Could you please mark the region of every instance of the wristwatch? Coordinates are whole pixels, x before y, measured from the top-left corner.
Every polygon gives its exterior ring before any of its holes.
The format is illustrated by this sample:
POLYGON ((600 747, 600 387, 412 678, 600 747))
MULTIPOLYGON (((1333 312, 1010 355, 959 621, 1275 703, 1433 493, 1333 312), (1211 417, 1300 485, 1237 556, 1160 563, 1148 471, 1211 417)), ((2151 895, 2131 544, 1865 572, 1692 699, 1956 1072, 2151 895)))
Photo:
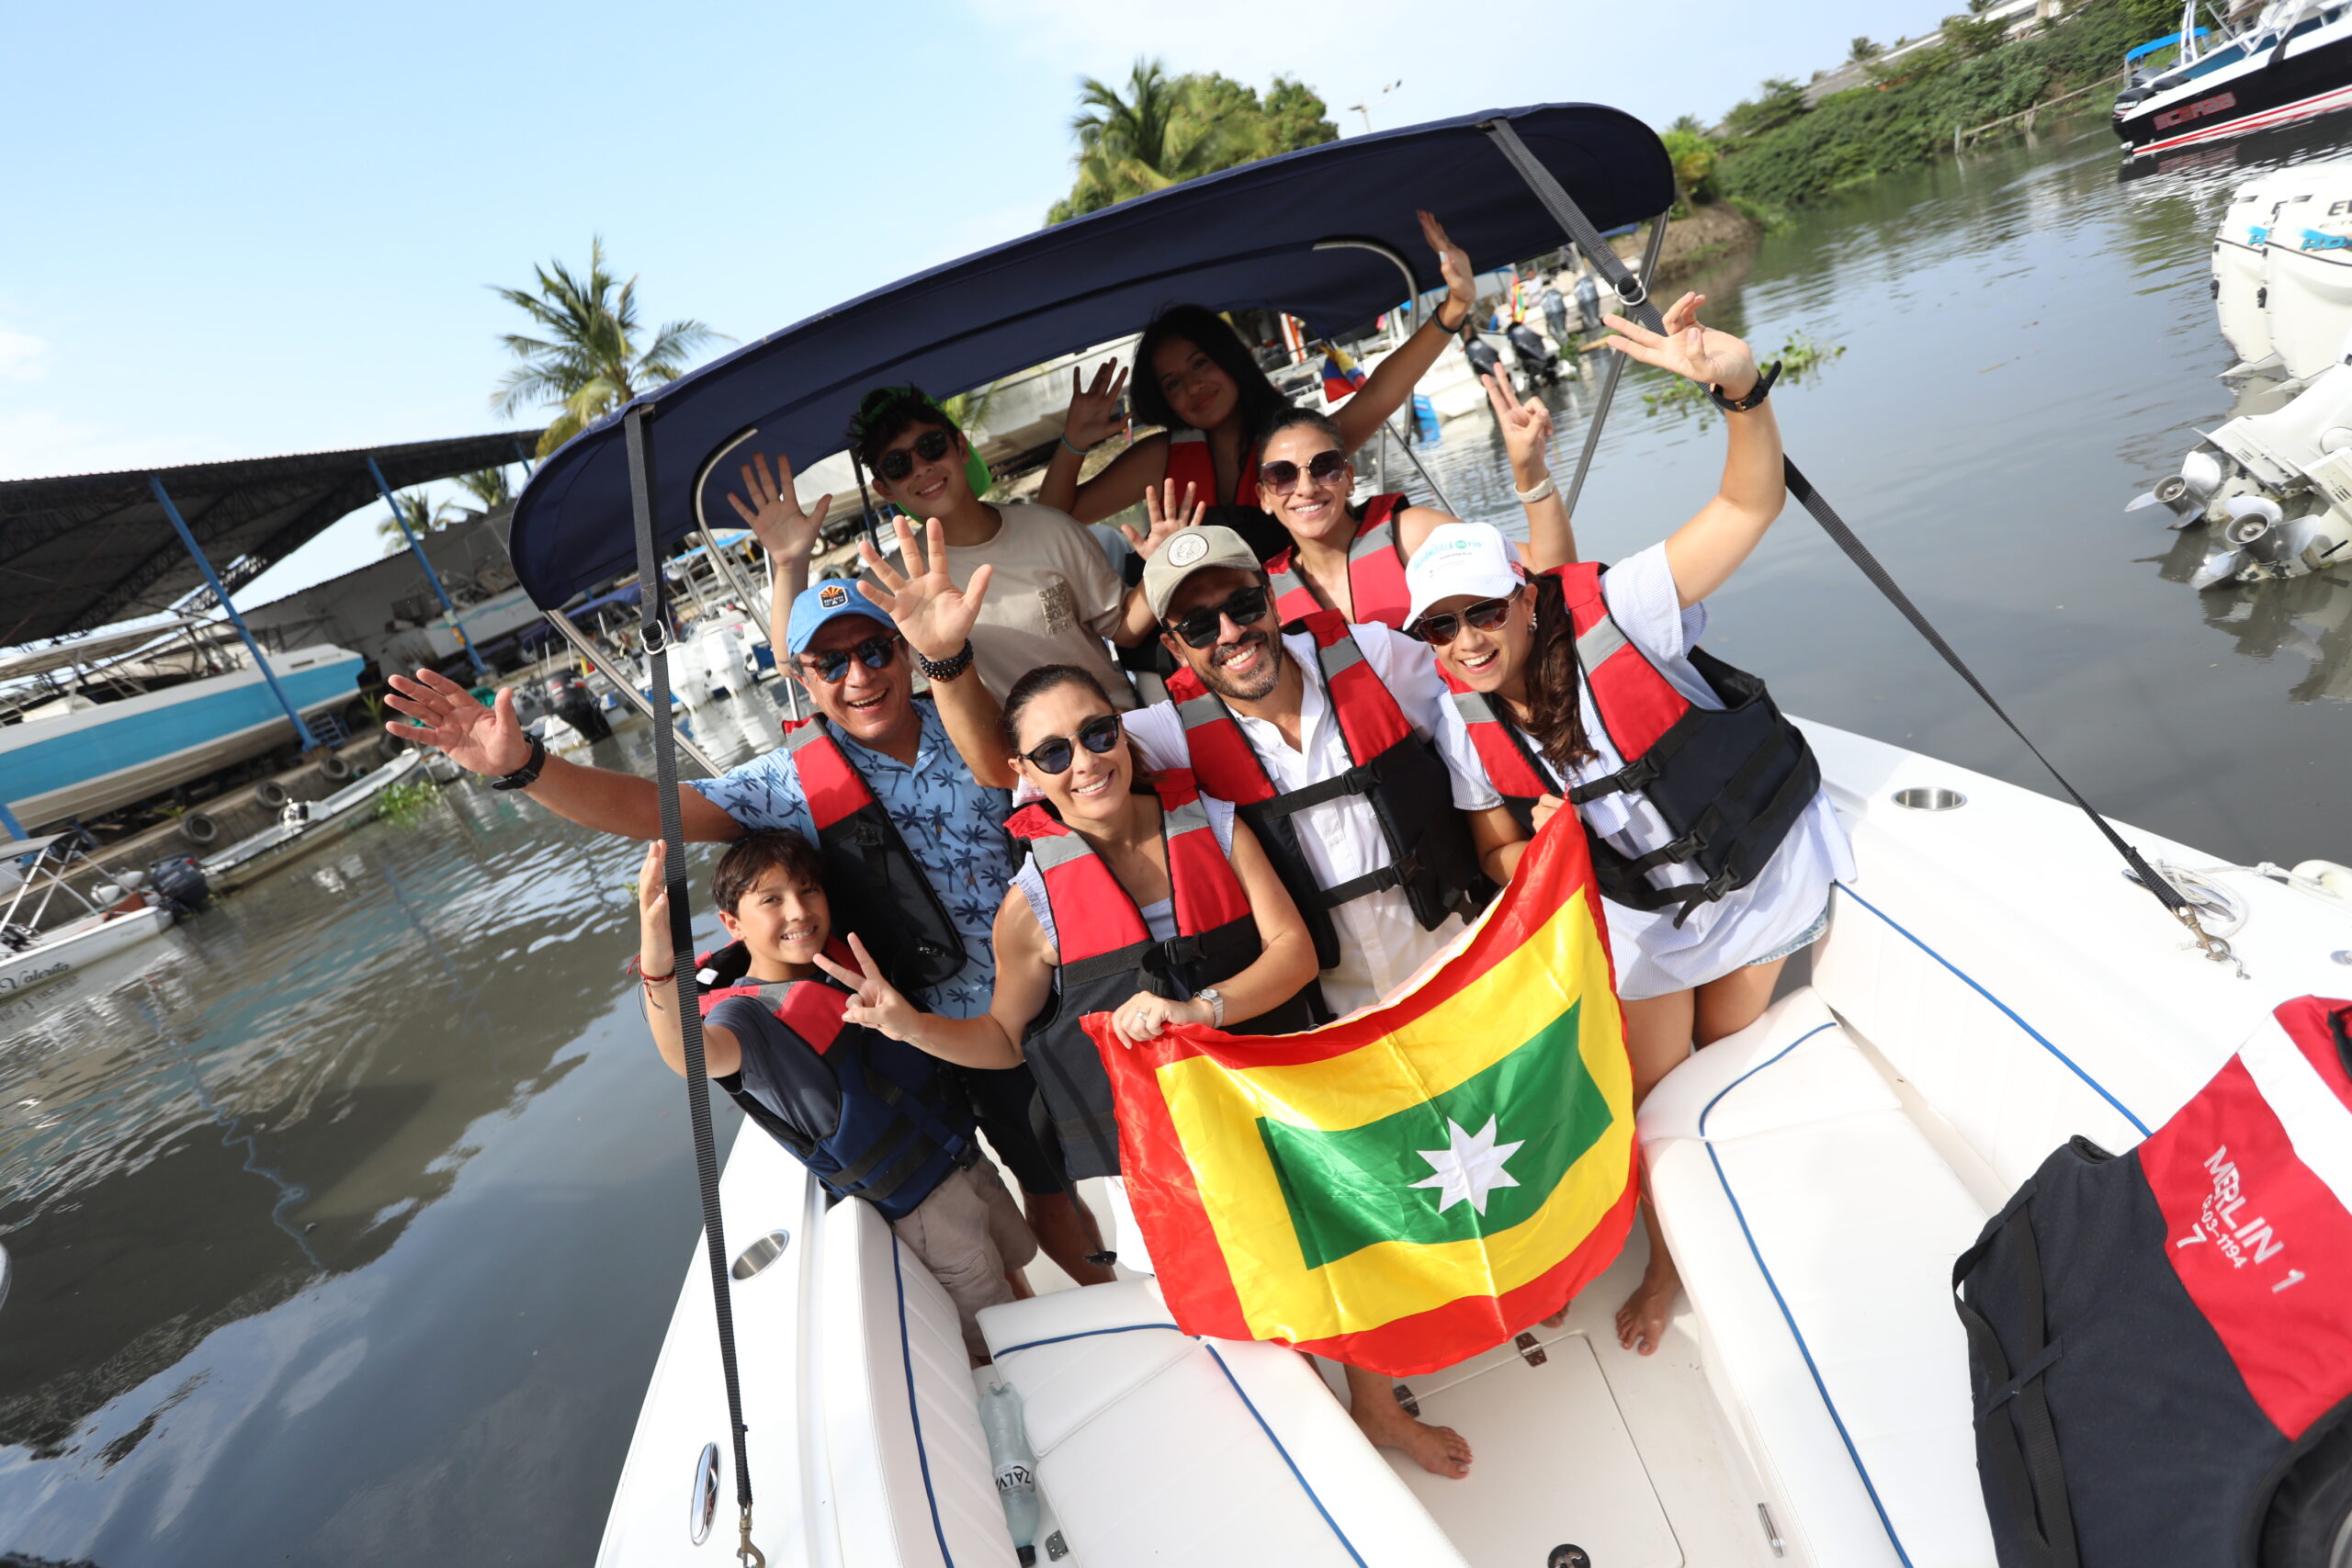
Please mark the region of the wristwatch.
POLYGON ((1726 398, 1719 386, 1710 384, 1707 394, 1717 408, 1728 412, 1742 412, 1751 411, 1764 401, 1781 369, 1781 362, 1777 360, 1762 367, 1756 383, 1747 394, 1736 400, 1726 398))
POLYGON ((1464 316, 1452 327, 1448 328, 1442 321, 1443 301, 1433 310, 1431 319, 1447 335, 1457 335, 1468 322, 1476 310, 1475 302, 1465 307, 1464 316))
POLYGON ((1205 987, 1195 993, 1195 999, 1205 1000, 1211 1004, 1213 1011, 1213 1027, 1222 1029, 1225 1020, 1225 999, 1220 991, 1213 987, 1205 987))
POLYGON ((548 758, 548 752, 543 739, 536 733, 526 732, 530 751, 526 762, 516 770, 492 781, 490 785, 493 790, 509 791, 526 788, 537 780, 548 758))

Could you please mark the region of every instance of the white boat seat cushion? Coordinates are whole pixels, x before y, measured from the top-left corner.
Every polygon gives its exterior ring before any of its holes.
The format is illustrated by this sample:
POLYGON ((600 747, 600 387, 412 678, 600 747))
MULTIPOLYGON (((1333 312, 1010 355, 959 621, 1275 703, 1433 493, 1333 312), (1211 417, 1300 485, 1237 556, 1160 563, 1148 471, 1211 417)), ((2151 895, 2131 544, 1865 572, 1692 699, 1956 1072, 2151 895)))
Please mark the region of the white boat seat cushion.
POLYGON ((1702 1327, 1709 1372, 1775 1503, 1776 1520, 1811 1564, 1992 1568, 1994 1556, 1976 1474, 1965 1337, 1950 1300, 1950 1269, 1988 1217, 1902 1107, 1895 1093, 1812 991, 1786 997, 1748 1030, 1707 1048, 1667 1077, 1645 1103, 1638 1122, 1654 1202, 1702 1327))
POLYGON ((1446 1568, 1463 1561, 1418 1500, 1382 1460, 1301 1356, 1273 1345, 1194 1338, 1177 1330, 1151 1279, 1064 1291, 982 1311, 978 1320, 1002 1374, 1020 1394, 1038 1480, 1076 1559, 1091 1568, 1172 1563, 1265 1562, 1295 1567, 1446 1568))

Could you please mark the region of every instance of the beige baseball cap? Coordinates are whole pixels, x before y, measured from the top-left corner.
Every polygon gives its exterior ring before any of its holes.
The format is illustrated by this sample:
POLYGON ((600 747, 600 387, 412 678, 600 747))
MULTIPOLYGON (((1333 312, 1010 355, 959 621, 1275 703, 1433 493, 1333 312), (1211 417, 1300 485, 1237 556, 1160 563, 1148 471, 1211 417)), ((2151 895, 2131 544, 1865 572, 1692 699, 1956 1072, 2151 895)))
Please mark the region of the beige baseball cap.
POLYGON ((1235 531, 1220 525, 1193 525, 1171 535, 1147 561, 1141 583, 1149 607, 1156 619, 1165 620, 1169 604, 1181 583, 1196 571, 1213 568, 1229 568, 1259 575, 1263 568, 1253 551, 1235 531))

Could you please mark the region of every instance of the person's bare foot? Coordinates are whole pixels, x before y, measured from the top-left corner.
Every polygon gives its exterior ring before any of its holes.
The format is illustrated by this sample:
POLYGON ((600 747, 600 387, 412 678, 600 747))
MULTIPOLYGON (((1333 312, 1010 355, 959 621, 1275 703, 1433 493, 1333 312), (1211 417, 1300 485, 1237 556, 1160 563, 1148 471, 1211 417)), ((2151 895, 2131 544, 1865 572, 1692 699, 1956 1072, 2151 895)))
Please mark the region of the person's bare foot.
POLYGON ((1566 1321, 1574 1304, 1575 1299, 1573 1295, 1558 1311, 1541 1320, 1542 1326, 1549 1328, 1561 1326, 1566 1321))
POLYGON ((1468 1443, 1451 1427, 1430 1426, 1416 1419, 1393 1404, 1388 1411, 1357 1415, 1359 1427, 1375 1446, 1398 1449, 1430 1473, 1455 1479, 1466 1477, 1474 1456, 1468 1443))
POLYGON ((1622 1346, 1645 1356, 1655 1353, 1662 1339, 1680 1282, 1670 1260, 1661 1252, 1654 1256, 1641 1282, 1616 1314, 1616 1325, 1622 1346))

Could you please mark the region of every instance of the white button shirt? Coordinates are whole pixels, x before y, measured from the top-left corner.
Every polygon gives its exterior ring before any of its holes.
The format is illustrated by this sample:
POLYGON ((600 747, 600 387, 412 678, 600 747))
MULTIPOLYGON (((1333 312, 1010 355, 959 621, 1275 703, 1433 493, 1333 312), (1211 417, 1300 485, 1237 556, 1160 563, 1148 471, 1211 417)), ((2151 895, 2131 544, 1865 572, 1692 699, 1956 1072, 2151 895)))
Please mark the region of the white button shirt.
MULTIPOLYGON (((1340 1015, 1370 1004, 1391 993, 1465 927, 1459 916, 1450 916, 1434 931, 1423 930, 1402 889, 1391 887, 1351 900, 1330 911, 1340 950, 1340 962, 1320 975, 1325 1000, 1340 1015)), ((1289 792, 1340 775, 1352 765, 1340 724, 1324 693, 1312 637, 1303 632, 1282 637, 1283 650, 1303 669, 1299 747, 1293 750, 1273 723, 1234 713, 1235 718, 1278 792, 1289 792)), ((1304 857, 1321 886, 1329 887, 1389 865, 1393 857, 1374 809, 1363 795, 1345 795, 1293 815, 1304 857)), ((1350 629, 1368 665, 1388 688, 1408 721, 1424 739, 1437 736, 1450 700, 1427 647, 1383 625, 1353 625, 1350 629)), ((1144 767, 1154 771, 1191 767, 1182 716, 1173 704, 1165 701, 1122 716, 1144 767)), ((1453 796, 1457 806, 1489 794, 1482 773, 1469 780, 1449 761, 1453 796)))

